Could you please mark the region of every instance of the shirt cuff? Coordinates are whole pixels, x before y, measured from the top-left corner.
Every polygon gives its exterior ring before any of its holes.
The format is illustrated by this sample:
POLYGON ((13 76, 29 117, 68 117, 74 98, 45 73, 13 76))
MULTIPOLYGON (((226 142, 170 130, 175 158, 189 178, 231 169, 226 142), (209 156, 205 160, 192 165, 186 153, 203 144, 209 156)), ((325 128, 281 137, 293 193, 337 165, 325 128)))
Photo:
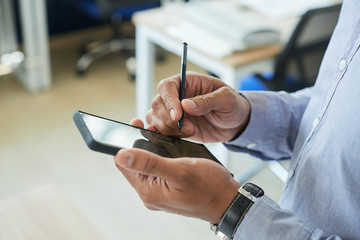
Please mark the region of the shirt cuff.
POLYGON ((251 108, 250 119, 247 127, 241 135, 231 141, 225 143, 225 146, 232 151, 237 151, 246 152, 266 160, 266 157, 260 153, 270 151, 274 149, 274 144, 276 144, 282 134, 281 119, 276 110, 277 108, 277 101, 274 101, 265 94, 261 92, 243 92, 242 95, 249 101, 251 108))
POLYGON ((243 220, 239 226, 235 234, 234 239, 238 240, 243 239, 261 240, 266 239, 306 239, 314 229, 305 224, 292 212, 280 208, 278 204, 266 196, 256 199, 254 203, 246 214, 243 220))

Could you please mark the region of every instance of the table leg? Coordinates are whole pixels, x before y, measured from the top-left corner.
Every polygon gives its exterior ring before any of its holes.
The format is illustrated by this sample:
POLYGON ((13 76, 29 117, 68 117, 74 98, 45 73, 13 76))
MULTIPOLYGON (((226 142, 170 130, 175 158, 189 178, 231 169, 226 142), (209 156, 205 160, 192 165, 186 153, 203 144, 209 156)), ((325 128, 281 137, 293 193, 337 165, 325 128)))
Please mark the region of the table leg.
POLYGON ((17 74, 20 80, 29 91, 33 93, 49 89, 51 86, 51 79, 50 58, 49 51, 47 27, 46 8, 44 0, 21 0, 20 3, 21 23, 24 41, 25 57, 26 55, 25 61, 22 68, 18 69, 17 74))
POLYGON ((18 46, 17 45, 17 40, 15 28, 15 24, 14 13, 13 9, 12 2, 11 0, 1 0, 0 3, 0 32, 1 30, 0 39, 0 54, 4 54, 9 53, 15 51, 17 51, 18 46))
POLYGON ((154 53, 154 44, 150 40, 148 36, 147 29, 138 24, 136 27, 136 114, 138 118, 145 120, 146 114, 150 106, 152 96, 154 79, 154 62, 155 58, 154 53))
POLYGON ((11 73, 22 63, 24 59, 24 55, 18 49, 18 45, 16 29, 15 21, 13 4, 12 0, 0 0, 0 61, 0 76, 11 73))

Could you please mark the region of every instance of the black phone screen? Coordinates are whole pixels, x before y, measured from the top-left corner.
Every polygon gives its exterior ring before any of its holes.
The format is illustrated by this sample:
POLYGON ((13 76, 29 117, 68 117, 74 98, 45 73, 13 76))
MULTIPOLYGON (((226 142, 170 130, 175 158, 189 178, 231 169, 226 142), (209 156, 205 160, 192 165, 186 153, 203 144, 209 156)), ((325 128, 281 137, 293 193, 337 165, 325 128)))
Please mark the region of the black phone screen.
POLYGON ((74 120, 88 146, 93 150, 114 155, 122 148, 140 148, 152 152, 161 156, 174 158, 183 157, 193 157, 210 159, 221 164, 203 144, 196 143, 174 137, 162 135, 159 133, 144 129, 135 127, 127 124, 79 111, 74 112, 74 120))

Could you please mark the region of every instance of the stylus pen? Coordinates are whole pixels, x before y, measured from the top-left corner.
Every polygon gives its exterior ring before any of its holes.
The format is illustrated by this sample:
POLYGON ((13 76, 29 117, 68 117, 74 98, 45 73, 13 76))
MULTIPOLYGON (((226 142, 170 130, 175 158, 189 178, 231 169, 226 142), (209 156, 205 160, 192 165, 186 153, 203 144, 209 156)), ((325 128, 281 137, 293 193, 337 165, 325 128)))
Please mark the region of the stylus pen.
MULTIPOLYGON (((186 83, 186 73, 187 55, 187 44, 185 41, 183 44, 183 48, 181 62, 180 82, 179 96, 180 102, 184 99, 186 83)), ((184 113, 183 111, 181 119, 178 122, 178 129, 181 130, 183 126, 183 121, 184 113)))

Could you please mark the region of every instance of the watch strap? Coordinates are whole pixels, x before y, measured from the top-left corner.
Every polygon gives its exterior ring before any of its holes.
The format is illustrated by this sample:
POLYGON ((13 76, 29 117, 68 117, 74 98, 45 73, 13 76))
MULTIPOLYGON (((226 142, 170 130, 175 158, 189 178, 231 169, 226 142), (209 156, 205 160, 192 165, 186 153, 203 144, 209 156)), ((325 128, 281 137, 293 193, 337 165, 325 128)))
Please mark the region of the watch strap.
POLYGON ((239 225, 250 208, 254 202, 245 196, 240 193, 239 192, 225 213, 218 225, 218 230, 228 237, 228 238, 232 239, 239 225))
POLYGON ((218 224, 219 225, 213 225, 214 230, 216 234, 220 236, 220 232, 223 239, 233 239, 233 238, 238 227, 242 221, 244 217, 250 208, 254 203, 253 198, 260 197, 264 195, 264 191, 259 187, 251 183, 247 183, 241 187, 238 191, 238 193, 235 198, 231 203, 218 224))
POLYGON ((250 183, 246 183, 243 187, 243 189, 250 193, 250 194, 256 198, 260 197, 264 195, 264 191, 261 188, 254 184, 250 183))

